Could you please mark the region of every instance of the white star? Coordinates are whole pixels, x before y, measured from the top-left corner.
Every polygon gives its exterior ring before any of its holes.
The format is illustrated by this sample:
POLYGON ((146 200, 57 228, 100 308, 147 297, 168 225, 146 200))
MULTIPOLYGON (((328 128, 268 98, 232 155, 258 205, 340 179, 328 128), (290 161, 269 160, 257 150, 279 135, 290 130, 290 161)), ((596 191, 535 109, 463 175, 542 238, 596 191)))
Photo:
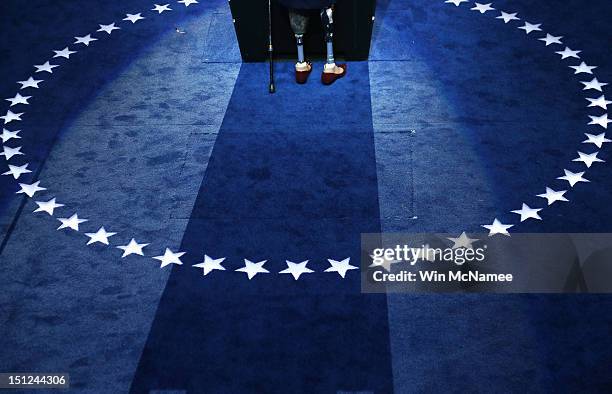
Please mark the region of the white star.
POLYGON ((22 166, 17 166, 9 165, 9 171, 3 173, 2 175, 12 175, 15 179, 19 179, 20 176, 25 173, 31 173, 31 171, 27 169, 28 163, 27 163, 22 166))
POLYGON ((204 261, 201 263, 192 266, 194 267, 203 269, 203 275, 205 276, 214 270, 220 270, 225 271, 225 269, 221 264, 226 258, 213 259, 207 255, 204 256, 204 261))
POLYGON ((153 9, 151 9, 151 11, 155 11, 159 13, 160 14, 166 11, 170 11, 172 10, 169 6, 169 4, 161 5, 155 4, 153 9))
POLYGON ((598 67, 599 66, 589 66, 584 62, 583 62, 578 66, 570 66, 570 68, 574 69, 576 74, 584 73, 589 74, 593 74, 592 70, 598 67))
POLYGON ((489 230, 489 235, 490 237, 497 234, 501 234, 504 235, 509 236, 508 229, 509 229, 515 226, 511 225, 506 225, 501 223, 498 219, 494 219, 494 222, 490 225, 485 225, 481 226, 489 230))
POLYGON ((46 190, 46 188, 40 187, 39 188, 40 181, 37 181, 37 182, 30 184, 19 183, 19 184, 21 188, 16 194, 26 194, 29 198, 33 197, 35 193, 46 190))
POLYGON ((467 0, 446 0, 445 3, 452 4, 454 4, 456 6, 460 6, 460 4, 467 2, 469 1, 467 0))
POLYGON ((76 231, 79 231, 79 224, 89 221, 86 219, 80 219, 76 213, 69 218, 58 218, 58 219, 62 224, 56 229, 59 230, 66 228, 69 228, 76 231))
POLYGON ((235 270, 238 272, 243 272, 247 274, 249 281, 258 274, 261 273, 270 273, 263 266, 268 260, 261 261, 257 263, 254 263, 246 259, 244 260, 245 266, 235 270))
POLYGON ((603 91, 603 87, 608 85, 608 83, 601 83, 596 79, 598 78, 594 78, 592 81, 588 82, 585 81, 581 83, 585 86, 583 90, 588 90, 593 89, 601 92, 603 91))
POLYGON ((563 36, 554 36, 548 33, 547 34, 545 38, 541 38, 538 40, 545 42, 545 45, 548 46, 554 44, 562 44, 561 38, 562 40, 563 36))
POLYGON ((12 148, 7 146, 3 146, 3 152, 0 153, 0 156, 5 156, 5 157, 7 161, 11 159, 13 157, 19 155, 23 155, 25 154, 21 152, 21 145, 20 147, 12 148))
POLYGON ((560 191, 556 191, 548 187, 546 189, 546 193, 537 195, 539 197, 547 199, 548 203, 549 206, 558 201, 562 201, 566 202, 568 201, 564 196, 564 194, 568 191, 564 190, 560 191))
POLYGON ((52 51, 56 54, 52 57, 54 58, 61 57, 68 59, 69 59, 71 54, 77 53, 76 51, 72 51, 67 47, 62 50, 56 50, 52 51))
POLYGON ((492 3, 483 4, 476 2, 475 1, 475 6, 470 10, 478 11, 482 14, 487 13, 485 12, 495 10, 495 8, 491 7, 492 3))
POLYGON ((383 267, 386 271, 390 272, 392 268, 392 265, 400 263, 404 262, 403 261, 390 258, 386 256, 382 256, 377 258, 373 255, 369 255, 372 260, 372 264, 369 265, 369 267, 383 267), (376 262, 375 259, 381 259, 384 261, 382 262, 376 262))
POLYGON ((55 208, 59 208, 64 206, 64 204, 57 204, 56 202, 56 198, 54 198, 46 202, 42 202, 38 201, 34 202, 38 205, 37 209, 33 211, 34 213, 39 212, 45 212, 52 216, 53 216, 55 208))
POLYGON ((4 123, 7 124, 13 121, 21 121, 21 115, 25 114, 23 113, 18 113, 18 114, 11 112, 13 111, 8 110, 5 116, 0 116, 0 119, 3 119, 4 123))
POLYGON ((117 234, 113 232, 107 232, 104 227, 101 227, 97 232, 93 233, 85 233, 86 236, 90 238, 87 243, 87 245, 93 244, 96 243, 101 243, 105 245, 109 245, 109 243, 108 238, 117 234))
POLYGON ((170 250, 170 249, 166 248, 163 256, 157 256, 152 258, 161 261, 161 264, 160 268, 163 268, 171 264, 181 265, 183 264, 181 260, 179 259, 186 253, 184 252, 179 252, 175 253, 170 250))
POLYGON ((101 27, 96 31, 99 32, 105 32, 110 35, 112 32, 112 31, 120 29, 119 27, 116 27, 114 21, 113 23, 106 25, 100 24, 99 26, 101 27))
POLYGON ((564 171, 565 175, 556 179, 565 180, 569 183, 571 187, 574 187, 576 183, 583 182, 590 182, 590 181, 582 177, 586 173, 584 172, 574 173, 566 169, 564 169, 564 171))
POLYGON ((469 238, 467 234, 464 231, 459 237, 455 238, 447 238, 454 243, 452 247, 452 249, 456 249, 460 248, 471 249, 473 244, 473 243, 478 241, 478 239, 473 239, 469 238))
POLYGON ((286 265, 287 263, 288 268, 284 270, 279 272, 279 274, 290 274, 295 278, 293 279, 297 281, 302 274, 309 273, 313 273, 314 271, 306 267, 308 260, 304 261, 300 263, 294 263, 290 261, 286 260, 286 265))
POLYGON ((539 216, 538 212, 542 210, 543 209, 534 209, 523 203, 522 206, 521 210, 515 210, 510 212, 518 214, 521 216, 521 222, 523 222, 528 219, 532 218, 534 219, 541 220, 543 219, 539 216))
POLYGON ((541 24, 533 24, 526 22, 525 23, 523 26, 517 28, 523 30, 527 33, 525 34, 529 34, 534 31, 541 31, 541 24))
POLYGON ((36 73, 43 72, 53 73, 52 69, 60 66, 56 65, 52 65, 48 60, 47 62, 41 65, 37 65, 33 66, 36 68, 36 73))
POLYGON ((557 54, 561 55, 562 60, 569 58, 575 58, 580 59, 580 56, 577 55, 583 51, 577 50, 578 51, 572 50, 568 47, 564 47, 566 48, 562 51, 556 51, 557 54))
POLYGON ((14 131, 10 131, 6 129, 3 129, 1 134, 0 137, 2 139, 2 143, 4 143, 12 139, 21 139, 21 138, 18 134, 21 130, 14 131))
POLYGON ((596 99, 589 98, 585 98, 591 103, 587 106, 590 107, 599 107, 605 110, 607 110, 607 108, 608 104, 612 104, 612 101, 610 101, 606 100, 605 96, 603 95, 596 99))
MULTIPOLYGON (((192 4, 198 4, 198 1, 196 0, 181 0, 177 2, 183 4, 187 7, 192 4)), ((459 0, 462 1, 468 1, 466 0, 459 0)), ((458 0, 454 0, 456 1, 458 0)))
POLYGON ((606 138, 605 132, 598 135, 594 135, 586 133, 585 134, 588 139, 582 142, 585 143, 591 143, 595 145, 599 148, 602 148, 603 144, 606 143, 612 142, 612 140, 606 138))
POLYGON ((139 243, 135 241, 136 240, 132 238, 130 242, 126 245, 121 246, 117 246, 117 248, 124 251, 124 252, 121 257, 124 258, 127 256, 134 254, 142 256, 144 256, 143 250, 142 249, 150 244, 146 243, 140 244, 139 243))
POLYGON ((359 268, 350 264, 350 258, 345 259, 340 261, 329 259, 327 260, 332 265, 323 272, 336 272, 343 278, 345 278, 347 271, 352 270, 358 269, 359 268))
POLYGON ((142 17, 141 13, 135 14, 128 14, 130 13, 126 14, 126 18, 122 19, 125 21, 129 21, 133 23, 133 24, 140 20, 146 19, 144 18, 146 17, 142 17))
POLYGON ((608 118, 608 114, 607 113, 603 115, 598 117, 594 116, 589 116, 590 119, 591 117, 591 122, 588 123, 588 125, 598 125, 606 129, 607 129, 608 124, 612 121, 608 118))
POLYGON ((589 168, 591 167, 593 163, 598 162, 606 162, 603 160, 598 158, 597 156, 599 152, 595 152, 590 154, 586 154, 582 152, 578 152, 579 157, 573 160, 575 162, 582 162, 589 168))
POLYGON ((32 96, 23 96, 18 93, 13 98, 5 99, 5 100, 10 102, 11 103, 10 107, 20 104, 28 105, 29 104, 28 99, 32 98, 30 97, 32 96))
POLYGON ((517 13, 507 13, 503 11, 501 11, 501 15, 495 18, 498 19, 503 19, 504 23, 506 23, 506 24, 513 20, 519 20, 521 19, 517 17, 517 13))
POLYGON ((22 90, 26 88, 39 88, 38 84, 44 81, 42 80, 35 80, 31 77, 29 77, 29 79, 25 81, 19 81, 18 83, 22 85, 21 87, 21 91, 22 90))
POLYGON ((89 46, 90 43, 97 40, 97 38, 92 38, 90 33, 88 35, 81 37, 73 37, 77 40, 73 43, 76 44, 84 44, 85 46, 89 46))

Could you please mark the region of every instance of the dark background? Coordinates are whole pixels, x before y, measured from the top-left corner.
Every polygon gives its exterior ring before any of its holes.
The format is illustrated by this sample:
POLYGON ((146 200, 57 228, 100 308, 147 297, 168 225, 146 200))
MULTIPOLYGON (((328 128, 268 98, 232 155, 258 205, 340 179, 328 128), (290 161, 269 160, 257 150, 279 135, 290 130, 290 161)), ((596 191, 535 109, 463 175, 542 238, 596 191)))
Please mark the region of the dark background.
MULTIPOLYGON (((351 61, 367 60, 369 54, 371 35, 376 4, 375 0, 341 0, 336 3, 335 9, 334 46, 338 56, 351 61)), ((268 2, 264 0, 237 0, 230 2, 232 10, 241 51, 244 61, 250 62, 265 61, 268 57, 268 2)), ((273 1, 272 13, 273 25, 273 41, 275 52, 275 57, 283 59, 296 57, 296 47, 289 21, 286 7, 273 1)), ((311 60, 323 58, 325 53, 324 34, 321 22, 319 10, 309 10, 310 18, 307 33, 304 38, 305 50, 311 60)))

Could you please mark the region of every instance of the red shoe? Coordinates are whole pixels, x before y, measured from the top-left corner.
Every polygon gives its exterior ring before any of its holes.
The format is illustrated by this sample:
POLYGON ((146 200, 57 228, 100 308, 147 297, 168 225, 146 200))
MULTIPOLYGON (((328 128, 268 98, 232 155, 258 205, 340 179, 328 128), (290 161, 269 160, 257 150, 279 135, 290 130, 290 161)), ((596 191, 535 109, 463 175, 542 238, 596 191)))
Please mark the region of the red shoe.
POLYGON ((308 66, 309 64, 310 68, 308 71, 300 71, 296 70, 296 82, 299 84, 305 84, 307 81, 309 76, 312 71, 312 65, 309 61, 308 66))
POLYGON ((327 73, 323 72, 321 78, 322 83, 325 85, 330 85, 334 83, 337 80, 344 77, 346 74, 347 65, 345 64, 340 64, 336 66, 339 67, 343 69, 343 71, 341 74, 331 73, 327 73))

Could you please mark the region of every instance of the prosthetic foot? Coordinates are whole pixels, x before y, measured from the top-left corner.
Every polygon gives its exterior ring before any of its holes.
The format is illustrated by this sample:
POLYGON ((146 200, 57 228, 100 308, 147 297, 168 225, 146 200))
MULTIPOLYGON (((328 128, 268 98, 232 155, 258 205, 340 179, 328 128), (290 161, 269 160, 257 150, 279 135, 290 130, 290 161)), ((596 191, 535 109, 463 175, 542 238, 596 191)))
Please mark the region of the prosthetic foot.
POLYGON ((329 85, 333 84, 337 80, 342 78, 346 75, 347 65, 345 64, 341 64, 337 65, 332 63, 331 67, 325 66, 323 73, 322 72, 321 80, 324 85, 329 85))
POLYGON ((298 62, 296 65, 296 82, 299 84, 305 84, 307 81, 309 76, 312 71, 312 64, 309 62, 298 62))

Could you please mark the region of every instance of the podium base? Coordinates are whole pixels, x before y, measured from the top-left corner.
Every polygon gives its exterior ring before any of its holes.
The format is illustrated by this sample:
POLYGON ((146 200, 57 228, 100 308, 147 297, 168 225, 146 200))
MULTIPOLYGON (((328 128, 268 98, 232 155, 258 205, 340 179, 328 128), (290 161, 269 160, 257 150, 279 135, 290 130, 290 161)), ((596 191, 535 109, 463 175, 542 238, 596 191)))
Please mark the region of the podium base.
MULTIPOLYGON (((376 0, 337 0, 335 14, 335 33, 334 44, 336 57, 352 61, 362 61, 368 59, 374 19, 376 0)), ((230 5, 242 58, 244 62, 265 62, 268 58, 268 0, 231 0, 230 5)), ((272 11, 274 55, 278 59, 297 59, 297 51, 294 36, 290 27, 287 9, 283 6, 273 2, 272 11)), ((315 59, 324 58, 325 54, 324 34, 319 15, 319 11, 313 10, 308 27, 308 31, 304 38, 305 53, 308 59, 315 59)))

